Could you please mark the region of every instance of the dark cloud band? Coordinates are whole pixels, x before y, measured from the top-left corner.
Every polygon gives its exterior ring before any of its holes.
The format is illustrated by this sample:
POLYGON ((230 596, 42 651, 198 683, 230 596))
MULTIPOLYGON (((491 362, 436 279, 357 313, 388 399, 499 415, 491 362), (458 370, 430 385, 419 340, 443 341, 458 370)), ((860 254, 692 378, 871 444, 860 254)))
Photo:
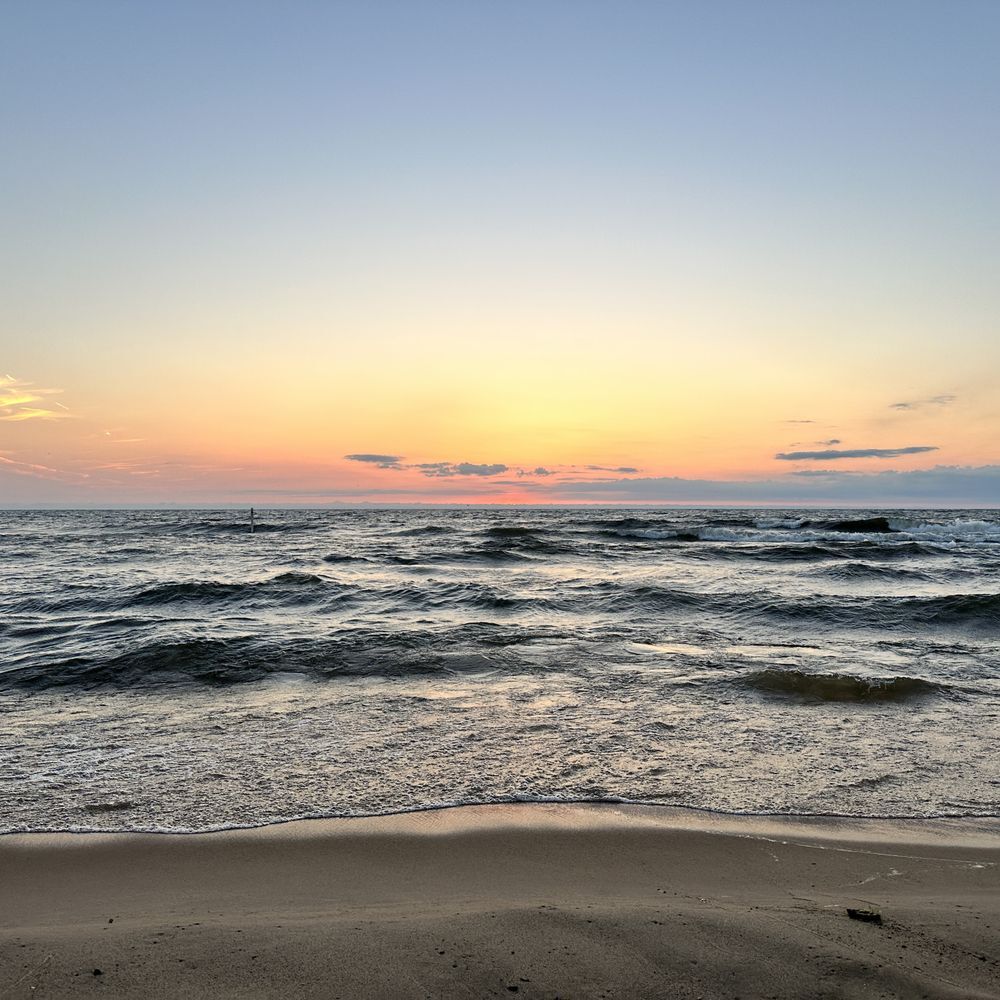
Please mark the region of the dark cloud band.
POLYGON ((398 456, 367 453, 360 453, 356 454, 350 454, 343 456, 346 460, 363 463, 375 464, 381 467, 398 467, 402 460, 402 456, 398 456))
POLYGON ((880 448, 809 451, 800 451, 775 454, 775 459, 783 461, 800 461, 804 460, 821 461, 828 461, 846 459, 858 459, 871 458, 886 459, 899 457, 907 455, 924 453, 938 450, 938 446, 910 446, 899 448, 880 448))
POLYGON ((434 477, 479 476, 492 476, 506 473, 510 467, 504 464, 481 464, 464 462, 458 463, 438 462, 436 463, 424 463, 413 466, 425 476, 434 477))

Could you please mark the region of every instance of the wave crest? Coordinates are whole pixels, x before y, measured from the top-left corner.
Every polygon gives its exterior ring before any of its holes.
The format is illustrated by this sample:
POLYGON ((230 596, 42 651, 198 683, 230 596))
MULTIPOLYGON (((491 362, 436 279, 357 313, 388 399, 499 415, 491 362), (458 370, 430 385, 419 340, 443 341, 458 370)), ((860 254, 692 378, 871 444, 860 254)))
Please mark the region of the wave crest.
POLYGON ((102 656, 75 657, 52 663, 14 667, 0 671, 0 688, 27 690, 70 688, 152 689, 182 685, 227 686, 262 680, 273 674, 298 674, 317 680, 345 677, 401 677, 424 674, 480 673, 499 669, 520 671, 542 669, 506 655, 505 650, 537 639, 546 640, 562 635, 552 631, 474 623, 442 631, 426 630, 387 632, 375 629, 349 630, 326 639, 271 640, 251 635, 220 638, 155 639, 135 648, 112 651, 102 656))
POLYGON ((266 580, 239 583, 214 581, 177 581, 158 584, 138 591, 122 602, 123 606, 134 605, 152 605, 187 602, 236 600, 256 594, 278 593, 287 595, 289 591, 298 592, 305 590, 325 590, 333 586, 331 582, 316 574, 289 571, 266 580))
POLYGON ((881 677, 865 677, 848 674, 812 673, 797 669, 768 668, 748 674, 742 681, 745 686, 764 693, 795 697, 808 700, 867 703, 906 700, 940 692, 941 686, 920 678, 903 676, 881 677))

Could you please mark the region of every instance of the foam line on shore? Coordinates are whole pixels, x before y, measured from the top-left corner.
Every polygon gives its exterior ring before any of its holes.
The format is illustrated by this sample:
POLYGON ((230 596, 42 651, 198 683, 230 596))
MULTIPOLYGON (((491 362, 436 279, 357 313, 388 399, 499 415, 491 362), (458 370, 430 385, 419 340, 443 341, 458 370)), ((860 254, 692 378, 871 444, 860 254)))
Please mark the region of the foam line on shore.
POLYGON ((731 814, 687 807, 603 802, 521 802, 478 805, 453 805, 371 816, 296 819, 266 825, 193 832, 165 831, 106 832, 94 831, 25 832, 0 835, 0 845, 67 847, 149 840, 159 841, 252 842, 350 837, 441 837, 468 833, 538 830, 593 832, 617 830, 689 831, 785 842, 818 842, 877 845, 935 845, 962 848, 1000 848, 1000 817, 897 818, 731 814))

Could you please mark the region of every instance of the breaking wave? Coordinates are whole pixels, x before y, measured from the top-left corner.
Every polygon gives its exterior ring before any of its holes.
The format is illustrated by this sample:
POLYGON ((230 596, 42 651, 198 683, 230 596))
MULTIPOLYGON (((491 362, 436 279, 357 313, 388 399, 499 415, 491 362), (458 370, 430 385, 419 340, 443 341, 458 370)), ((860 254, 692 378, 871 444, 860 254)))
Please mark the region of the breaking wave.
POLYGON ((742 682, 746 687, 769 694, 796 697, 806 700, 867 703, 901 701, 938 693, 942 690, 940 685, 916 677, 896 676, 882 678, 830 673, 812 673, 797 669, 770 668, 754 672, 743 678, 742 682))

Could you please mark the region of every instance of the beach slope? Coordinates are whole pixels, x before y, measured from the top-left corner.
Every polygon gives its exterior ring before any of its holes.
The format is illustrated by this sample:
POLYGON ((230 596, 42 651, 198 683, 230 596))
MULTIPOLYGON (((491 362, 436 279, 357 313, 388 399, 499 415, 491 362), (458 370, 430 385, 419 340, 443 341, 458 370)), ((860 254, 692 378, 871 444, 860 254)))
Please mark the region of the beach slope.
POLYGON ((302 822, 249 831, 191 835, 14 834, 0 839, 0 997, 436 997, 623 998, 904 997, 1000 998, 1000 828, 995 823, 909 824, 727 820, 677 811, 621 807, 529 805, 456 809, 376 819, 302 822), (847 908, 878 912, 882 923, 851 918, 847 908))

